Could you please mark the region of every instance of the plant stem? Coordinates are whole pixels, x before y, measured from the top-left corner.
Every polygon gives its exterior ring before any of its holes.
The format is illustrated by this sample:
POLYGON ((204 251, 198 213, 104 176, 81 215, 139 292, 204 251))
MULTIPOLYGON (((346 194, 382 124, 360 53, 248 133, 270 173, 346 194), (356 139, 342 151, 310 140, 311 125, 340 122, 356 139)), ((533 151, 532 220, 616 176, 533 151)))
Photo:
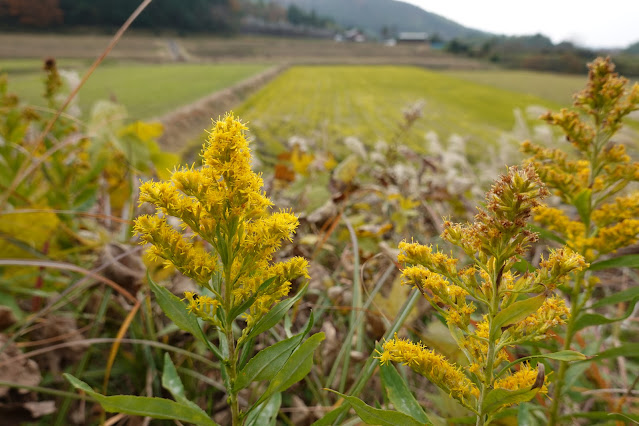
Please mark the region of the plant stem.
MULTIPOLYGON (((238 359, 236 350, 236 346, 233 332, 232 321, 226 325, 225 333, 228 351, 228 361, 227 365, 228 381, 228 403, 231 408, 232 420, 232 426, 238 426, 241 424, 237 393, 233 390, 237 376, 237 363, 238 359)), ((225 279, 224 300, 226 312, 230 312, 233 307, 233 299, 231 283, 231 263, 225 268, 225 279)), ((232 245, 228 244, 229 248, 232 245)))
MULTIPOLYGON (((486 360, 486 365, 484 371, 484 379, 481 386, 480 395, 477 408, 478 415, 476 423, 476 426, 483 426, 487 424, 487 415, 490 413, 485 413, 483 408, 485 397, 492 388, 494 377, 494 370, 496 354, 496 336, 489 336, 488 349, 486 360)), ((493 272, 493 289, 491 297, 488 316, 491 331, 494 319, 498 312, 499 308, 499 289, 502 276, 503 262, 494 262, 498 265, 502 265, 498 269, 496 268, 497 273, 493 272)))
POLYGON ((229 356, 228 376, 229 376, 228 402, 231 408, 232 420, 232 426, 240 426, 240 421, 239 408, 237 394, 233 389, 237 376, 237 357, 234 338, 231 324, 229 324, 226 334, 229 356))
MULTIPOLYGON (((576 332, 575 329, 576 321, 585 303, 589 298, 591 290, 589 289, 582 301, 578 301, 580 290, 583 286, 584 278, 584 274, 580 273, 575 279, 571 298, 572 300, 570 316, 567 326, 565 339, 563 347, 564 350, 570 350, 573 338, 576 332)), ((553 395, 553 399, 550 411, 549 426, 553 426, 558 425, 560 400, 564 385, 566 373, 569 365, 567 361, 561 361, 555 384, 553 395)))

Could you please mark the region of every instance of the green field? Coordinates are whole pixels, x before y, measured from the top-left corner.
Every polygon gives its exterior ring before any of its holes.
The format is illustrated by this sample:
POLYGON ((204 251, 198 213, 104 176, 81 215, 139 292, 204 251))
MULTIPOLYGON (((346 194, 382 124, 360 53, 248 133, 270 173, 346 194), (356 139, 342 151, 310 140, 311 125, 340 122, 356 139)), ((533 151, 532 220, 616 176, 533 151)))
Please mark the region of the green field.
POLYGON ((514 108, 523 109, 531 105, 540 105, 550 108, 559 108, 558 104, 542 97, 471 82, 445 73, 429 71, 417 67, 368 66, 298 66, 290 69, 254 95, 236 111, 248 124, 264 150, 270 153, 279 151, 290 136, 310 137, 334 147, 346 136, 356 136, 369 146, 381 139, 389 142, 397 132, 403 108, 422 98, 425 102, 424 115, 401 142, 416 148, 423 146, 425 133, 433 129, 443 140, 454 133, 470 138, 470 142, 480 153, 485 143, 495 143, 501 132, 511 130, 514 124, 514 108))
MULTIPOLYGON (((100 99, 114 99, 126 106, 131 117, 143 119, 156 117, 201 98, 212 92, 225 88, 266 69, 268 65, 260 64, 227 64, 223 65, 205 64, 152 64, 111 63, 98 68, 79 93, 80 106, 85 114, 93 103, 100 99)), ((37 105, 43 105, 42 95, 44 74, 36 72, 41 65, 39 61, 27 60, 2 60, 0 64, 0 70, 8 70, 10 78, 9 90, 19 95, 24 101, 37 105)), ((86 67, 78 67, 79 60, 62 60, 61 65, 62 70, 67 66, 80 72, 85 72, 86 67)))
POLYGON ((527 71, 503 70, 479 70, 475 71, 447 71, 445 74, 475 83, 482 84, 498 88, 540 97, 567 106, 572 103, 572 95, 584 87, 587 79, 586 75, 572 75, 527 71))

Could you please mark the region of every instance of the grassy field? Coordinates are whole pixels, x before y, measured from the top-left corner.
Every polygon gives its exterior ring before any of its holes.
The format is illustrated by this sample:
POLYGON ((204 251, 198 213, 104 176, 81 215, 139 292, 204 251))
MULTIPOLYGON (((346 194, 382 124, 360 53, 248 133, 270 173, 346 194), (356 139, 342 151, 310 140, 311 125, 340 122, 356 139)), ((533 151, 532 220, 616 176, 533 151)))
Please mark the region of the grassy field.
POLYGON ((471 82, 490 86, 515 92, 536 96, 567 106, 572 103, 572 94, 582 89, 586 83, 587 75, 571 75, 526 71, 502 70, 488 70, 466 71, 452 70, 445 73, 448 75, 471 82))
MULTIPOLYGON (((149 118, 156 117, 183 105, 188 104, 212 92, 220 90, 259 72, 267 68, 265 64, 227 64, 223 65, 205 64, 145 64, 115 63, 100 66, 79 93, 80 106, 84 112, 98 99, 114 99, 126 106, 132 118, 149 118)), ((34 72, 33 61, 20 60, 0 61, 0 69, 22 69, 22 74, 10 73, 10 91, 17 93, 22 99, 35 105, 42 105, 43 74, 34 72)), ((77 68, 77 61, 66 61, 73 68, 77 68)), ((65 67, 65 61, 61 62, 61 68, 65 67)))
MULTIPOLYGON (((160 63, 176 61, 228 63, 283 62, 289 63, 410 64, 445 69, 484 69, 487 65, 475 60, 452 55, 420 45, 411 44, 388 47, 375 42, 355 43, 337 43, 331 39, 318 39, 259 36, 220 37, 204 36, 178 37, 174 36, 154 36, 128 31, 109 55, 108 59, 160 63)), ((41 59, 47 57, 70 59, 95 59, 109 43, 111 35, 9 34, 0 34, 0 59, 41 59)))
POLYGON ((443 140, 454 133, 470 138, 470 142, 480 153, 485 143, 494 143, 501 132, 511 130, 514 123, 513 109, 535 105, 556 108, 560 106, 551 100, 540 97, 472 82, 446 74, 413 67, 301 66, 291 68, 253 96, 237 110, 238 115, 250 122, 251 129, 266 152, 277 152, 291 135, 310 137, 333 146, 338 146, 342 138, 349 135, 359 137, 365 144, 373 144, 380 139, 390 141, 397 132, 402 116, 402 109, 420 99, 425 101, 424 115, 402 140, 405 144, 417 148, 423 145, 425 133, 433 129, 443 140))

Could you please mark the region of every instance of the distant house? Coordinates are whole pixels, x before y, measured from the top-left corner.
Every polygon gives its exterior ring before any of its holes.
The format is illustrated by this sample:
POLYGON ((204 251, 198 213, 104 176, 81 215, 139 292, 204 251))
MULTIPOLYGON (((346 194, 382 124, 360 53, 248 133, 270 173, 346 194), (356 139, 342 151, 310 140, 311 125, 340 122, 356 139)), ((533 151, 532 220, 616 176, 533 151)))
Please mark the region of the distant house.
POLYGON ((343 34, 343 40, 348 41, 358 42, 362 42, 366 41, 366 39, 363 33, 359 30, 355 28, 347 30, 343 34))
POLYGON ((399 32, 397 39, 397 43, 428 43, 428 33, 424 32, 399 32))

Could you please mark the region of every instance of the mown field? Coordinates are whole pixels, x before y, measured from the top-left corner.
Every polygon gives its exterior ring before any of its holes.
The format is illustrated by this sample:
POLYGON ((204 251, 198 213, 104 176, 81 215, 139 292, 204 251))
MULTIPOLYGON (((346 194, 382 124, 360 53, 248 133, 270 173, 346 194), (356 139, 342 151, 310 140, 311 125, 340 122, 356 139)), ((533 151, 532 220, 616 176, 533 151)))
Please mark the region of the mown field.
MULTIPOLYGON (((391 141, 397 134, 403 109, 419 100, 425 101, 423 114, 408 134, 402 136, 402 143, 417 149, 423 145, 425 132, 434 131, 444 140, 453 134, 468 137, 479 153, 484 143, 494 143, 502 132, 511 130, 514 123, 513 111, 533 105, 554 108, 559 106, 551 99, 470 81, 449 74, 412 67, 379 66, 375 67, 353 66, 298 66, 288 70, 249 99, 235 111, 249 122, 253 133, 266 152, 279 152, 290 136, 310 137, 323 144, 337 144, 346 136, 356 136, 369 146, 380 140, 391 141)), ((562 90, 568 97, 571 89, 567 84, 562 90)))
MULTIPOLYGON (((145 119, 156 117, 166 113, 178 107, 195 101, 211 93, 225 88, 264 70, 269 65, 261 64, 140 64, 123 62, 109 64, 99 67, 79 93, 80 108, 88 114, 91 106, 99 99, 113 99, 125 106, 132 118, 145 119)), ((0 69, 14 70, 21 69, 20 73, 10 72, 10 90, 20 95, 22 99, 35 105, 41 105, 43 89, 41 73, 34 72, 40 66, 39 62, 28 60, 19 61, 0 61, 0 69)), ((82 73, 86 69, 78 66, 78 61, 62 60, 61 68, 69 67, 82 73)))
POLYGON ((511 70, 478 70, 472 71, 452 70, 446 72, 447 75, 475 83, 482 84, 502 89, 535 96, 567 106, 572 103, 572 95, 583 88, 586 76, 527 71, 511 70))

